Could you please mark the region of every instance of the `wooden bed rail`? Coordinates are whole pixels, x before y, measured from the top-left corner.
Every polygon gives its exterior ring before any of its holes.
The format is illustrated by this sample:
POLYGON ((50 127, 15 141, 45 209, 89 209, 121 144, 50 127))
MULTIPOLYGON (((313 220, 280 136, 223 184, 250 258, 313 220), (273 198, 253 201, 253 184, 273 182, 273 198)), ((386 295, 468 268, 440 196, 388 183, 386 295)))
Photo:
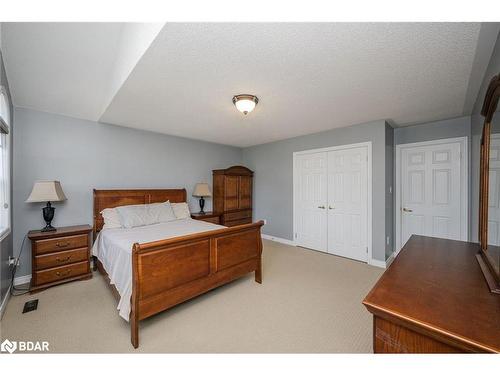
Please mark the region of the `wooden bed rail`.
POLYGON ((243 225, 141 244, 134 244, 132 254, 132 275, 133 279, 130 317, 132 345, 137 348, 139 344, 139 321, 236 279, 250 272, 255 272, 255 282, 262 283, 262 243, 260 229, 264 223, 260 221, 256 223, 243 225))

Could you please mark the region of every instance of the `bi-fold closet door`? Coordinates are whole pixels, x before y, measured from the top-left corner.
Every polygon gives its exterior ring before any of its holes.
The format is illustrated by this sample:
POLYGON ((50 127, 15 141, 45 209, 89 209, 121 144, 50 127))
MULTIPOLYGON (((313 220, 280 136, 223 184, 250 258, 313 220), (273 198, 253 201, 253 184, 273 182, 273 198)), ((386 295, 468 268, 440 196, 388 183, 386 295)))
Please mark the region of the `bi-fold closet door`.
POLYGON ((343 148, 330 151, 300 154, 296 156, 296 164, 295 168, 296 178, 295 208, 296 229, 295 238, 297 245, 362 261, 367 261, 368 214, 368 163, 367 147, 355 147, 353 148, 343 148))

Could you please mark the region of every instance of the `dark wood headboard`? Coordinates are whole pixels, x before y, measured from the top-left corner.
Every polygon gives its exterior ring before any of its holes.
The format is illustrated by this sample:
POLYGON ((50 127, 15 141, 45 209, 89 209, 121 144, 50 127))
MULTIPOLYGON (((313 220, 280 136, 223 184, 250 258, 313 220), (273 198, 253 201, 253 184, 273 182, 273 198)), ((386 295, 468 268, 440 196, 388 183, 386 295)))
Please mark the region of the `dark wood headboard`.
POLYGON ((94 241, 97 234, 102 228, 104 224, 104 221, 100 212, 106 208, 112 208, 120 206, 141 204, 158 203, 168 201, 176 203, 186 202, 186 189, 143 189, 121 190, 99 190, 93 189, 93 213, 94 211, 93 227, 94 241))

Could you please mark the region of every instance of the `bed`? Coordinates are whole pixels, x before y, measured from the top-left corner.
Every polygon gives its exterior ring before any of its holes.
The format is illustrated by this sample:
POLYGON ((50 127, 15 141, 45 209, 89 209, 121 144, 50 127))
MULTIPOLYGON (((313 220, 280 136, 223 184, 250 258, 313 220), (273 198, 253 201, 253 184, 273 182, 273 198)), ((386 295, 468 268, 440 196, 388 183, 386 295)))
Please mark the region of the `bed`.
POLYGON ((109 278, 111 286, 119 299, 118 308, 120 316, 129 321, 131 328, 131 342, 134 348, 139 347, 139 321, 149 317, 217 287, 226 284, 251 272, 255 272, 255 281, 262 284, 262 243, 260 229, 263 225, 263 221, 228 228, 218 225, 188 218, 169 222, 128 229, 110 229, 102 230, 104 222, 100 213, 103 209, 129 205, 168 202, 175 203, 186 202, 186 189, 142 189, 140 190, 94 190, 94 242, 93 252, 95 265, 104 276, 109 278))

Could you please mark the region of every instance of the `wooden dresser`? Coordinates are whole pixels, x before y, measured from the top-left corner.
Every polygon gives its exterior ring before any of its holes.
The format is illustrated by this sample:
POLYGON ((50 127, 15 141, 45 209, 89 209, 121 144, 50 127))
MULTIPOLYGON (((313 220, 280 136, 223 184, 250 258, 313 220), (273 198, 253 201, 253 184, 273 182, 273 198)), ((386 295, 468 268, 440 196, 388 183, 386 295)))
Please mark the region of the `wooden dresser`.
POLYGON ((213 210, 222 214, 221 224, 229 227, 237 225, 251 223, 252 221, 252 194, 253 172, 247 168, 242 166, 234 166, 226 169, 213 170, 213 210))
POLYGON ((373 349, 375 353, 421 353, 500 352, 500 295, 491 293, 476 259, 479 248, 478 244, 413 235, 362 303, 373 315, 373 349))
POLYGON ((40 230, 30 231, 27 236, 31 240, 32 246, 32 267, 31 292, 35 292, 53 286, 63 283, 83 279, 87 279, 92 277, 90 266, 90 252, 92 227, 88 225, 79 225, 81 226, 60 227, 56 231, 48 232, 41 232, 40 230))

